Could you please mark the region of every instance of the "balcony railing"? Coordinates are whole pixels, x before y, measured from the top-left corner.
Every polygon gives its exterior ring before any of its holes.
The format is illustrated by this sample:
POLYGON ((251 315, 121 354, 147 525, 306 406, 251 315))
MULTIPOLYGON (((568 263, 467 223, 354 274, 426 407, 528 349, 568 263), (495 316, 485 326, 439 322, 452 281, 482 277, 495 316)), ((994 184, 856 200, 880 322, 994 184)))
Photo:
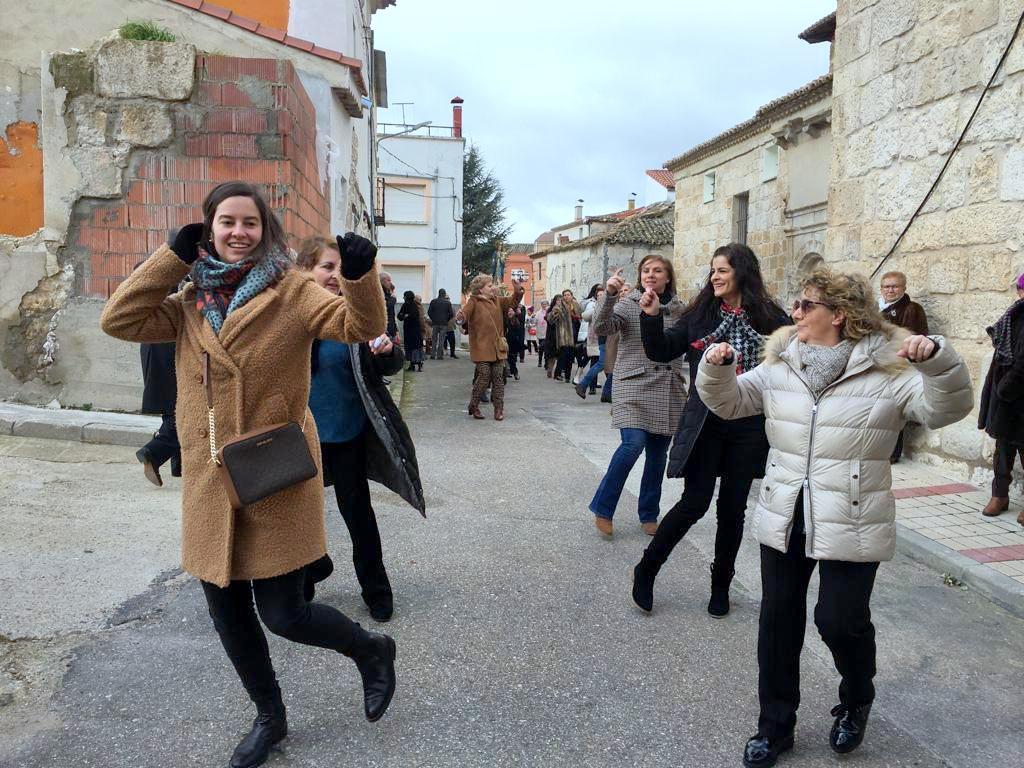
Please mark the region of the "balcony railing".
POLYGON ((424 126, 413 131, 408 131, 413 125, 386 123, 379 123, 377 127, 378 131, 378 137, 398 134, 402 133, 406 135, 414 136, 448 138, 452 138, 454 134, 454 126, 424 126))

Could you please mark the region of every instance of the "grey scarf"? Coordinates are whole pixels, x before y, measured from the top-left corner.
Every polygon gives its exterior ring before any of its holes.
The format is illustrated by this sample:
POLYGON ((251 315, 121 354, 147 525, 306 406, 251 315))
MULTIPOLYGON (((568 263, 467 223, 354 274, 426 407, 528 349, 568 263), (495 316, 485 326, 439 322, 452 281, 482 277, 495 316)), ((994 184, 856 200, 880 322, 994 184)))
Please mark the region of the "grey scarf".
POLYGON ((845 370, 849 361, 854 345, 851 341, 845 340, 834 346, 813 345, 799 342, 799 353, 804 375, 815 395, 819 394, 827 387, 839 378, 845 370))

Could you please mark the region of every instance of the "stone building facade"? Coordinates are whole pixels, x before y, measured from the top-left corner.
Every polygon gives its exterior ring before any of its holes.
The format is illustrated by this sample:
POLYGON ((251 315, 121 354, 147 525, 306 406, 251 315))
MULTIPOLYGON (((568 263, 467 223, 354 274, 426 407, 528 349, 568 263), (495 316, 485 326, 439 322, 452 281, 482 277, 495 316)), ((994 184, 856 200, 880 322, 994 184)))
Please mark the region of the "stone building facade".
MULTIPOLYGON (((879 265, 936 180, 1005 49, 1024 10, 1024 0, 838 0, 833 57, 833 155, 824 259, 837 267, 871 274, 879 265)), ((992 350, 985 331, 1016 297, 1009 285, 1024 267, 1024 37, 1019 36, 934 193, 879 274, 890 268, 908 275, 909 291, 927 310, 931 329, 950 338, 969 364, 977 386, 983 382, 992 350)), ((918 428, 911 436, 912 450, 920 458, 944 463, 961 475, 980 482, 987 478, 993 443, 976 429, 976 414, 934 434, 918 428)))
POLYGON ((820 262, 824 247, 830 154, 831 76, 826 75, 760 108, 755 116, 666 163, 675 180, 676 216, 674 255, 680 285, 692 289, 701 287, 706 279, 712 252, 718 247, 732 241, 746 242, 759 256, 765 278, 776 295, 788 299, 798 275, 820 262))

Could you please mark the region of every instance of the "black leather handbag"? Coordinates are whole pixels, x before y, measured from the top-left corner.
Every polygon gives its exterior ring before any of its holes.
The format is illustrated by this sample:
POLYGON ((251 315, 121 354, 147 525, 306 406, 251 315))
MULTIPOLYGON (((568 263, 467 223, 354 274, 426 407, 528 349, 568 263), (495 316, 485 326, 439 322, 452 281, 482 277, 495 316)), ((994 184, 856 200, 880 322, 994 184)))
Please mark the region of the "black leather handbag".
POLYGON ((233 509, 239 510, 287 488, 315 477, 317 469, 304 435, 303 427, 293 422, 269 425, 243 434, 224 443, 218 451, 216 444, 216 431, 209 354, 205 352, 203 374, 208 410, 210 453, 211 461, 218 466, 220 476, 233 509))

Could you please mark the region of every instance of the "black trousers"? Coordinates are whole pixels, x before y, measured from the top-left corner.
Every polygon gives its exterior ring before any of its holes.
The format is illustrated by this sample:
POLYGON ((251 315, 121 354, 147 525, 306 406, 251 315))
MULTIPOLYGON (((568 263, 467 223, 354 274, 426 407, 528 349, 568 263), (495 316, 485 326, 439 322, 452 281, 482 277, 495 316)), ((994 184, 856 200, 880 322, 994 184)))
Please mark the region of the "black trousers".
POLYGON ((456 357, 456 338, 454 330, 448 330, 445 335, 445 345, 449 348, 451 357, 456 357))
POLYGON ((365 469, 366 431, 354 439, 343 443, 321 443, 321 451, 323 464, 333 477, 335 493, 339 508, 350 535, 353 549, 353 563, 364 601, 369 605, 381 599, 391 599, 392 591, 383 561, 381 540, 374 511, 372 507, 367 475, 365 469))
POLYGON ((1024 446, 1015 444, 1004 440, 997 440, 993 460, 994 477, 992 483, 992 496, 1002 498, 1008 497, 1014 465, 1019 455, 1022 466, 1024 466, 1024 446))
POLYGON ((559 347, 554 376, 564 375, 566 381, 570 381, 572 368, 574 352, 574 347, 559 347))
POLYGON ((161 425, 150 441, 146 444, 145 449, 149 451, 155 467, 158 468, 168 461, 172 460, 172 468, 180 472, 180 465, 181 459, 179 442, 177 433, 174 413, 162 413, 161 418, 161 425))
POLYGON ((545 367, 546 344, 544 339, 540 339, 538 343, 538 367, 545 367))
MULTIPOLYGON (((692 449, 686 465, 684 491, 680 499, 663 518, 644 556, 648 563, 658 568, 664 564, 675 547, 693 525, 705 515, 709 508, 714 494, 717 476, 735 445, 726 436, 728 428, 709 420, 705 424, 692 449)), ((715 569, 723 574, 732 574, 742 539, 747 500, 754 476, 753 467, 737 467, 735 471, 722 476, 716 505, 717 523, 715 542, 715 569)))
POLYGON ((280 693, 265 634, 259 620, 273 633, 298 643, 330 649, 348 655, 357 647, 364 633, 360 626, 330 606, 306 601, 303 595, 305 580, 305 567, 273 578, 250 581, 232 581, 226 589, 204 581, 202 585, 212 620, 225 650, 251 700, 258 705, 277 700, 280 693))
POLYGON ((840 675, 839 700, 852 708, 871 703, 876 695, 872 680, 876 672, 875 630, 872 623, 869 604, 878 564, 824 560, 818 561, 805 557, 805 534, 793 532, 786 553, 761 545, 762 596, 758 640, 758 690, 760 705, 758 732, 773 739, 781 738, 794 728, 800 700, 799 663, 805 634, 807 589, 815 566, 819 566, 819 597, 814 613, 815 623, 823 640, 831 652, 840 675))
POLYGON ((508 365, 508 371, 511 375, 516 376, 518 375, 519 352, 510 350, 509 352, 507 361, 508 365))

